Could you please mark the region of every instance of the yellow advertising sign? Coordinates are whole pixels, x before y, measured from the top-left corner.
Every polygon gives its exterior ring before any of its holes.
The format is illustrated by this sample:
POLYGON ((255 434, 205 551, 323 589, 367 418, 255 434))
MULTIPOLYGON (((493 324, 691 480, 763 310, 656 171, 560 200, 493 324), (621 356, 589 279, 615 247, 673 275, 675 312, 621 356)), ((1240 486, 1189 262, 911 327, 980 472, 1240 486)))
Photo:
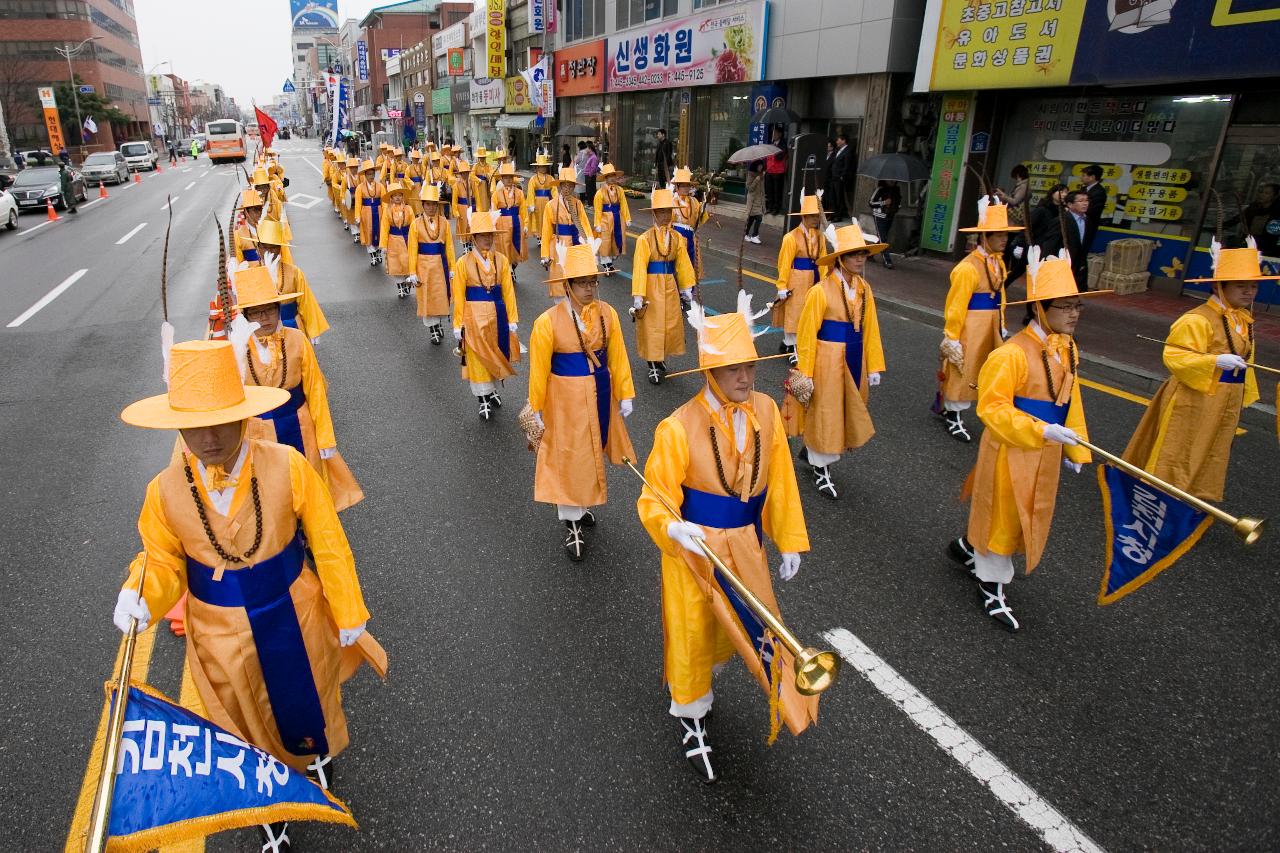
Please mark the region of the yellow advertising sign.
POLYGON ((1086 3, 1077 0, 941 0, 941 10, 930 87, 933 91, 1060 86, 1069 83, 1086 3))
POLYGON ((44 120, 48 134, 50 146, 49 151, 56 156, 65 148, 55 96, 53 87, 45 87, 38 87, 38 97, 42 106, 44 120))
POLYGON ((487 0, 486 38, 487 52, 487 75, 490 79, 501 80, 505 78, 506 71, 505 50, 505 22, 506 0, 487 0))
POLYGON ((1032 191, 1045 192, 1059 182, 1056 175, 1050 175, 1048 176, 1037 176, 1029 178, 1029 186, 1032 191))
POLYGON ((1191 179, 1191 170, 1183 169, 1144 166, 1134 168, 1131 173, 1134 181, 1141 183, 1179 184, 1187 184, 1191 179))
POLYGON ((1134 184, 1129 191, 1129 198, 1142 200, 1174 203, 1184 202, 1188 195, 1187 190, 1181 187, 1140 184, 1134 184))
POLYGON ((1177 221, 1182 219, 1183 213, 1181 206, 1169 205, 1147 201, 1130 199, 1125 205, 1124 212, 1125 218, 1136 219, 1151 219, 1169 221, 1177 221))
POLYGON ((1030 176, 1050 176, 1055 178, 1061 174, 1062 168, 1061 163, 1054 161, 1036 161, 1024 163, 1030 176))
MULTIPOLYGON (((1113 180, 1118 178, 1122 175, 1123 171, 1120 166, 1112 164, 1099 164, 1102 170, 1104 179, 1109 180, 1113 180)), ((1082 176, 1084 169, 1090 164, 1084 163, 1077 163, 1072 168, 1071 172, 1072 176, 1078 178, 1082 176)))
POLYGON ((505 78, 505 100, 504 111, 509 114, 520 113, 536 113, 537 109, 532 103, 527 83, 523 77, 519 76, 505 78))

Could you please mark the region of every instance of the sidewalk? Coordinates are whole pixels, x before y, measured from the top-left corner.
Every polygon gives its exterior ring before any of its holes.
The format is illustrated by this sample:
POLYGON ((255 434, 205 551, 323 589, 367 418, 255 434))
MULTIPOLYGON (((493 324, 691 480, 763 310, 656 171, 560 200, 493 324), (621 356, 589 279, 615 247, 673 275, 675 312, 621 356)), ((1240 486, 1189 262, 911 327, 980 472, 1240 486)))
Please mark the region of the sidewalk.
MULTIPOLYGON (((1162 362, 1160 345, 1136 339, 1137 334, 1163 340, 1173 319, 1200 302, 1197 298, 1148 291, 1141 294, 1102 297, 1089 301, 1077 336, 1085 361, 1122 372, 1151 394, 1168 375, 1162 362)), ((878 302, 940 327, 953 262, 922 256, 908 258, 894 252, 894 269, 887 269, 874 259, 867 264, 867 275, 878 302)), ((712 220, 700 228, 699 238, 704 250, 736 260, 742 249, 744 270, 774 278, 776 274, 776 260, 786 222, 784 217, 765 217, 760 230, 761 245, 742 243, 745 221, 743 206, 725 203, 712 207, 712 220)), ((1280 366, 1280 313, 1256 312, 1257 363, 1280 366)), ((1262 405, 1268 412, 1275 401, 1267 389, 1273 385, 1264 375, 1259 382, 1263 396, 1262 405)), ((1020 328, 1024 308, 1016 305, 1008 310, 1007 321, 1011 329, 1020 328)), ((1017 282, 1006 291, 1012 302, 1026 297, 1024 281, 1017 282)))

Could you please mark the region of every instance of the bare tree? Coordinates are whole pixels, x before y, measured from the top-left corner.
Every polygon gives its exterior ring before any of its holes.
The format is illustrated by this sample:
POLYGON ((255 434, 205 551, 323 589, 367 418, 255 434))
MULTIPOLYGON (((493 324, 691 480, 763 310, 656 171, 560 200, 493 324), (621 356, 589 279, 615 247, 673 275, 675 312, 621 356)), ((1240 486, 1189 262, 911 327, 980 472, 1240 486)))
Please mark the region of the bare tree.
POLYGON ((12 128, 20 125, 38 123, 40 119, 39 103, 37 89, 41 82, 33 70, 33 63, 12 55, 0 55, 0 100, 7 125, 12 128))

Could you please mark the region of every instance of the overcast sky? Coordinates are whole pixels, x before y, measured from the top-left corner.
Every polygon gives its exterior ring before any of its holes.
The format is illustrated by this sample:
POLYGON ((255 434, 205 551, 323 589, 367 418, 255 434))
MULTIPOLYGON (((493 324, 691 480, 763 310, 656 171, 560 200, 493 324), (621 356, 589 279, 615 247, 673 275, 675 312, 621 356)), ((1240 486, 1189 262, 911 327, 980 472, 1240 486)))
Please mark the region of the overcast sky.
MULTIPOLYGON (((185 79, 221 83, 225 92, 245 108, 255 97, 258 103, 268 103, 292 74, 290 39, 291 16, 289 0, 220 0, 213 4, 197 4, 167 0, 134 0, 145 72, 167 59, 173 65, 156 68, 154 73, 173 73, 185 79)), ((392 0, 338 0, 339 24, 348 18, 360 19, 374 6, 385 5, 392 0)))

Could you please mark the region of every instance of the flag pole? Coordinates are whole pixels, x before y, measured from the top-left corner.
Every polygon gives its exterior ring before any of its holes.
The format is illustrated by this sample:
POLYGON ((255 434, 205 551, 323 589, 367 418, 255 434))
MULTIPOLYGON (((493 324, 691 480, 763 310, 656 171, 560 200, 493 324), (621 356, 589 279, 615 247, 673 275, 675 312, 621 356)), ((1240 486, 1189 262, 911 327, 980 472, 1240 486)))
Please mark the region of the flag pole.
MULTIPOLYGON (((101 853, 105 851, 108 838, 108 827, 116 777, 116 770, 127 702, 131 668, 136 644, 138 624, 136 617, 130 617, 119 674, 117 678, 108 723, 103 758, 89 828, 86 853, 101 853)), ((138 586, 140 597, 145 581, 148 555, 144 551, 138 586)))
MULTIPOLYGON (((1204 355, 1214 355, 1211 353, 1207 353, 1188 347, 1162 340, 1142 335, 1136 335, 1136 337, 1142 340, 1159 344, 1193 354, 1204 355)), ((1280 369, 1267 366, 1246 361, 1246 365, 1251 368, 1275 374, 1280 375, 1280 369)))

